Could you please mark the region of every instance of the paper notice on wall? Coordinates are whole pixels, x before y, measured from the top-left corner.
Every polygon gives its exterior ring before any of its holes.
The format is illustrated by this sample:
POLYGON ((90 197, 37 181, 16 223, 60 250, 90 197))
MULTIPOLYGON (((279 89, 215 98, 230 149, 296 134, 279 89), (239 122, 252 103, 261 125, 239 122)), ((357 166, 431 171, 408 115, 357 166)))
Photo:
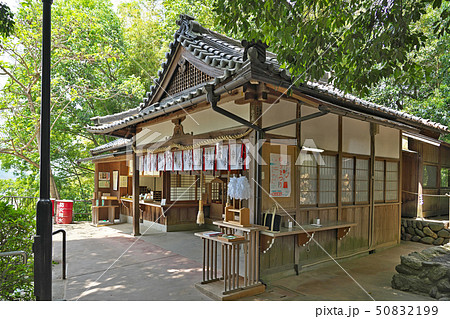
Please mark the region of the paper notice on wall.
POLYGON ((270 153, 270 197, 290 197, 291 191, 291 155, 275 154, 270 153))

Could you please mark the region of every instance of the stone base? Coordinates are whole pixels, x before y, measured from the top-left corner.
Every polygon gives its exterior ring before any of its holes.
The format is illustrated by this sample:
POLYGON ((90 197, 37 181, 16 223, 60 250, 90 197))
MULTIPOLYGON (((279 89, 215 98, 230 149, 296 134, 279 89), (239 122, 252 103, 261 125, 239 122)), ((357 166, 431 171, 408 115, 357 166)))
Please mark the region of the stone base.
POLYGON ((423 219, 415 218, 402 218, 401 231, 401 239, 408 241, 420 242, 426 244, 430 244, 438 246, 447 244, 450 240, 450 236, 449 221, 445 220, 440 221, 423 219))
MULTIPOLYGON (((259 283, 253 286, 230 293, 225 294, 223 293, 224 289, 224 284, 223 280, 217 281, 205 284, 200 283, 196 283, 195 286, 197 289, 205 295, 214 300, 223 301, 228 301, 237 300, 249 296, 253 296, 265 292, 265 287, 263 284, 259 283)), ((244 278, 240 277, 240 282, 244 278)))
POLYGON ((439 300, 448 300, 450 297, 450 244, 439 247, 434 247, 426 249, 420 252, 413 252, 406 256, 401 256, 401 264, 397 265, 396 269, 398 273, 393 276, 392 283, 393 288, 414 293, 427 295, 439 300))

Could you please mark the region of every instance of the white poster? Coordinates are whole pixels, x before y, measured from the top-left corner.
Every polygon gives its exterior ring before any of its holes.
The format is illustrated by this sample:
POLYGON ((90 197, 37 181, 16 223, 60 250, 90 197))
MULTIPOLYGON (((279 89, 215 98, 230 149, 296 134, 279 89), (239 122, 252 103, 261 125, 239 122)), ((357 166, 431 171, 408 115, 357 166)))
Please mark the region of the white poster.
POLYGON ((186 171, 191 171, 193 168, 193 151, 191 150, 187 150, 183 151, 183 170, 186 171))
POLYGON ((176 171, 182 171, 183 169, 183 155, 182 151, 177 151, 173 153, 173 170, 176 171))
POLYGON ((229 155, 229 160, 230 170, 239 170, 243 168, 242 148, 243 144, 230 144, 229 147, 230 148, 229 155))
POLYGON ((201 148, 197 148, 193 149, 193 169, 196 170, 201 170, 203 169, 202 165, 203 153, 203 149, 201 148))
POLYGON ((244 146, 243 150, 244 150, 243 158, 244 168, 246 170, 248 170, 250 165, 250 161, 252 154, 251 150, 255 151, 254 150, 254 148, 252 149, 250 148, 254 147, 250 144, 252 143, 245 143, 244 146))
POLYGON ((156 155, 158 155, 158 171, 164 171, 165 169, 165 155, 164 153, 160 153, 156 155))
POLYGON ((116 191, 118 190, 118 183, 119 175, 119 171, 113 171, 113 190, 116 191))
POLYGON ((270 197, 290 197, 291 191, 291 155, 283 155, 270 153, 270 197))
POLYGON ((143 173, 144 171, 144 156, 138 156, 137 158, 139 166, 138 165, 139 169, 139 173, 143 173))
POLYGON ((228 170, 228 154, 229 156, 228 149, 228 145, 222 145, 218 144, 217 146, 216 157, 217 165, 216 169, 219 170, 228 170))
POLYGON ((119 187, 127 187, 128 176, 120 176, 120 183, 119 187))
POLYGON ((144 154, 144 172, 148 173, 150 170, 150 154, 146 154, 145 156, 144 154))
POLYGON ((214 170, 215 158, 215 147, 206 147, 208 148, 204 148, 204 170, 214 170))
POLYGON ((166 171, 172 171, 173 169, 173 153, 168 151, 165 154, 166 167, 165 168, 166 171))
POLYGON ((153 172, 158 171, 158 163, 157 154, 151 154, 151 155, 150 159, 151 157, 150 170, 153 172))

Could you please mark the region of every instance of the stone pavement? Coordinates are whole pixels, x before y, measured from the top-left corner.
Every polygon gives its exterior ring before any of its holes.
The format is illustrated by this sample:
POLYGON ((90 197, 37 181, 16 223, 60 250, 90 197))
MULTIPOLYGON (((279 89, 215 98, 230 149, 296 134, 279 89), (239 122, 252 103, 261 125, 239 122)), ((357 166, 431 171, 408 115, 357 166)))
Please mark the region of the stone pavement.
MULTIPOLYGON (((195 289, 194 284, 201 281, 202 275, 201 263, 202 257, 202 249, 201 240, 193 235, 194 231, 164 233, 141 227, 142 237, 131 237, 131 224, 95 227, 86 222, 79 222, 71 225, 54 225, 54 230, 62 228, 67 230, 67 280, 61 280, 61 235, 54 235, 53 259, 57 262, 53 267, 53 300, 182 300, 186 301, 197 300, 204 301, 211 300, 195 289)), ((338 261, 347 274, 333 261, 302 272, 297 276, 291 276, 267 283, 266 292, 256 296, 244 298, 243 300, 370 300, 434 300, 429 297, 395 290, 390 287, 392 276, 396 273, 394 268, 400 261, 400 255, 430 247, 423 244, 411 242, 402 242, 402 244, 370 255, 338 261)))

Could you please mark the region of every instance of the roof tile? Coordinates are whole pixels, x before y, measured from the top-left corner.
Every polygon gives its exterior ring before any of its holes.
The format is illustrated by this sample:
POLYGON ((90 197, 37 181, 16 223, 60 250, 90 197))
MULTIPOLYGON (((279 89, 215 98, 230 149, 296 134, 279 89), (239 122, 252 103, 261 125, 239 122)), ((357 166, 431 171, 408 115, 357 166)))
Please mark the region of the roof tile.
MULTIPOLYGON (((107 118, 117 118, 118 114, 101 118, 97 125, 87 127, 88 131, 105 134, 129 125, 140 117, 153 113, 182 102, 206 94, 204 88, 194 88, 181 96, 170 97, 152 105, 148 105, 156 92, 166 73, 169 65, 168 61, 173 57, 179 44, 192 53, 202 61, 211 66, 224 70, 223 76, 215 78, 213 82, 217 85, 236 74, 243 67, 243 53, 244 49, 240 43, 236 40, 204 28, 187 16, 182 15, 177 23, 181 26, 174 36, 174 41, 169 44, 170 51, 166 53, 166 62, 162 63, 161 68, 158 72, 158 77, 150 88, 136 112, 123 112, 123 118, 106 123, 107 118)), ((420 118, 401 111, 394 110, 359 98, 353 95, 345 93, 328 84, 326 85, 316 82, 308 81, 299 85, 308 88, 317 92, 346 102, 350 102, 371 110, 394 116, 444 132, 448 132, 448 128, 444 125, 420 118)), ((262 66, 271 73, 279 76, 283 79, 292 83, 294 80, 286 69, 281 69, 274 53, 266 52, 266 62, 262 66)))

